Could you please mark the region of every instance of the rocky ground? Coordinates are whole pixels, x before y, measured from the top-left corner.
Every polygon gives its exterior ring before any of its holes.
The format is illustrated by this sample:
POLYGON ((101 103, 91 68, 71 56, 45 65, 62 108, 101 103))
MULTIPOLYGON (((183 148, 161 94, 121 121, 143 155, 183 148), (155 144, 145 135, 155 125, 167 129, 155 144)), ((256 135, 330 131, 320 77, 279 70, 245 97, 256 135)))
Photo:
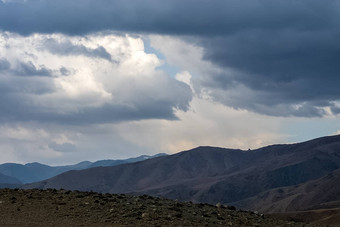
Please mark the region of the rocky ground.
POLYGON ((111 194, 102 194, 91 192, 85 192, 49 189, 43 190, 0 189, 0 226, 271 226, 309 226, 302 223, 292 222, 269 218, 264 215, 241 211, 234 210, 234 207, 227 207, 217 204, 216 206, 205 204, 194 204, 190 202, 179 202, 161 198, 155 198, 148 196, 135 196, 111 194))

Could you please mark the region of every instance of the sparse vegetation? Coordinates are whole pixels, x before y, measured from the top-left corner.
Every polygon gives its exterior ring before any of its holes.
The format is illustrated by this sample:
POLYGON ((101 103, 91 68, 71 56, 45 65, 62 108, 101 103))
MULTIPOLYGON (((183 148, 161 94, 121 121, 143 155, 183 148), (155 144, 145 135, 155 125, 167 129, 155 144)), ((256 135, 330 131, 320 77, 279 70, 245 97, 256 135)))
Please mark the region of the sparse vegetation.
POLYGON ((84 192, 52 189, 44 190, 33 189, 29 190, 15 189, 0 189, 0 226, 271 226, 305 226, 305 224, 274 219, 256 213, 233 210, 219 204, 215 206, 206 204, 194 204, 190 202, 181 202, 160 198, 154 198, 146 195, 140 196, 134 196, 119 194, 103 194, 92 192, 84 192))

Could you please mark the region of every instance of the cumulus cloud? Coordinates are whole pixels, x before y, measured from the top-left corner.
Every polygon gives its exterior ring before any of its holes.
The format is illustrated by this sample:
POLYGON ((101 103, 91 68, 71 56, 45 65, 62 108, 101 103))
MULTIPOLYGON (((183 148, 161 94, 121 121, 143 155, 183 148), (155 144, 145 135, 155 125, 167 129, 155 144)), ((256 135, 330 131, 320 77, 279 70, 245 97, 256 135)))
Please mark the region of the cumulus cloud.
POLYGON ((154 118, 175 119, 174 110, 179 109, 186 110, 192 97, 190 86, 171 77, 164 72, 156 69, 162 62, 153 54, 144 53, 144 45, 142 39, 138 37, 120 36, 110 34, 104 35, 91 35, 83 37, 66 37, 60 34, 45 35, 37 34, 25 37, 11 33, 6 32, 0 34, 1 72, 0 78, 1 96, 0 101, 2 108, 0 115, 1 121, 25 121, 56 122, 64 124, 84 124, 114 122, 154 118), (53 42, 52 48, 50 40, 69 40, 66 42, 53 42), (109 56, 115 56, 113 62, 109 56), (53 45, 60 45, 61 48, 57 48, 53 45))
MULTIPOLYGON (((239 1, 235 0, 218 1, 190 0, 166 0, 161 2, 154 0, 141 1, 135 0, 97 1, 89 0, 59 1, 45 0, 41 1, 30 0, 26 1, 1 1, 0 6, 0 29, 27 35, 34 33, 53 33, 58 32, 72 35, 87 34, 100 31, 115 30, 115 31, 149 33, 167 35, 179 35, 182 40, 188 39, 201 49, 203 59, 213 64, 216 69, 204 72, 205 76, 201 76, 200 80, 193 78, 202 89, 208 90, 213 99, 228 106, 249 110, 264 114, 278 116, 323 116, 328 112, 323 108, 332 106, 332 102, 339 100, 338 88, 340 84, 339 73, 340 45, 339 36, 340 6, 338 1, 332 0, 326 3, 315 0, 286 1, 254 0, 239 1), (237 90, 246 90, 252 97, 239 96, 237 90), (20 12, 20 17, 15 16, 20 12)), ((80 43, 53 39, 45 39, 45 49, 60 55, 82 55, 116 61, 105 47, 101 45, 86 46, 80 43)), ((331 108, 332 114, 338 114, 337 108, 331 108)), ((181 46, 184 50, 189 48, 181 46)))

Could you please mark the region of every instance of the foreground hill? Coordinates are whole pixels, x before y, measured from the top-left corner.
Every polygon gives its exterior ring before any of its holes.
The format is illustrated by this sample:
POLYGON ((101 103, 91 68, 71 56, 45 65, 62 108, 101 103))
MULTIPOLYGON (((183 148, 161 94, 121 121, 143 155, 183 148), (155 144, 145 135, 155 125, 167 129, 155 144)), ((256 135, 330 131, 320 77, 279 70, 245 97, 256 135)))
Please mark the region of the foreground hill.
POLYGON ((205 204, 195 204, 187 202, 180 202, 159 198, 153 198, 149 196, 133 196, 109 194, 101 194, 90 192, 83 192, 58 190, 18 190, 0 189, 0 226, 265 226, 309 226, 302 223, 284 221, 249 212, 237 211, 220 205, 216 206, 205 204))
MULTIPOLYGON (((35 162, 36 163, 30 163, 23 165, 22 164, 10 163, 0 164, 0 173, 18 180, 17 184, 24 183, 30 183, 43 180, 50 178, 67 171, 74 170, 79 170, 101 166, 113 166, 127 163, 131 163, 141 161, 152 158, 167 155, 163 153, 152 156, 144 155, 138 157, 120 160, 101 160, 94 162, 85 161, 77 164, 72 165, 58 166, 50 166, 35 162)), ((7 185, 8 183, 6 179, 0 177, 0 184, 7 185)))

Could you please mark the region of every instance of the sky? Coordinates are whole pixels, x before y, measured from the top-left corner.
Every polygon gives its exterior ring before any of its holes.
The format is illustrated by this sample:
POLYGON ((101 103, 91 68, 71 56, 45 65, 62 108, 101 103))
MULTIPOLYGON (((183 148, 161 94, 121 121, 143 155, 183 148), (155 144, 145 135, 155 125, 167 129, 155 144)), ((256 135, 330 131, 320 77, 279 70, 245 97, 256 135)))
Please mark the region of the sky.
POLYGON ((340 134, 340 0, 298 0, 71 0, 0 0, 0 163, 11 162, 23 163, 38 162, 53 165, 71 164, 86 160, 121 159, 146 154, 150 155, 163 152, 170 154, 206 145, 242 149, 254 149, 271 144, 300 142, 317 137, 340 134))

